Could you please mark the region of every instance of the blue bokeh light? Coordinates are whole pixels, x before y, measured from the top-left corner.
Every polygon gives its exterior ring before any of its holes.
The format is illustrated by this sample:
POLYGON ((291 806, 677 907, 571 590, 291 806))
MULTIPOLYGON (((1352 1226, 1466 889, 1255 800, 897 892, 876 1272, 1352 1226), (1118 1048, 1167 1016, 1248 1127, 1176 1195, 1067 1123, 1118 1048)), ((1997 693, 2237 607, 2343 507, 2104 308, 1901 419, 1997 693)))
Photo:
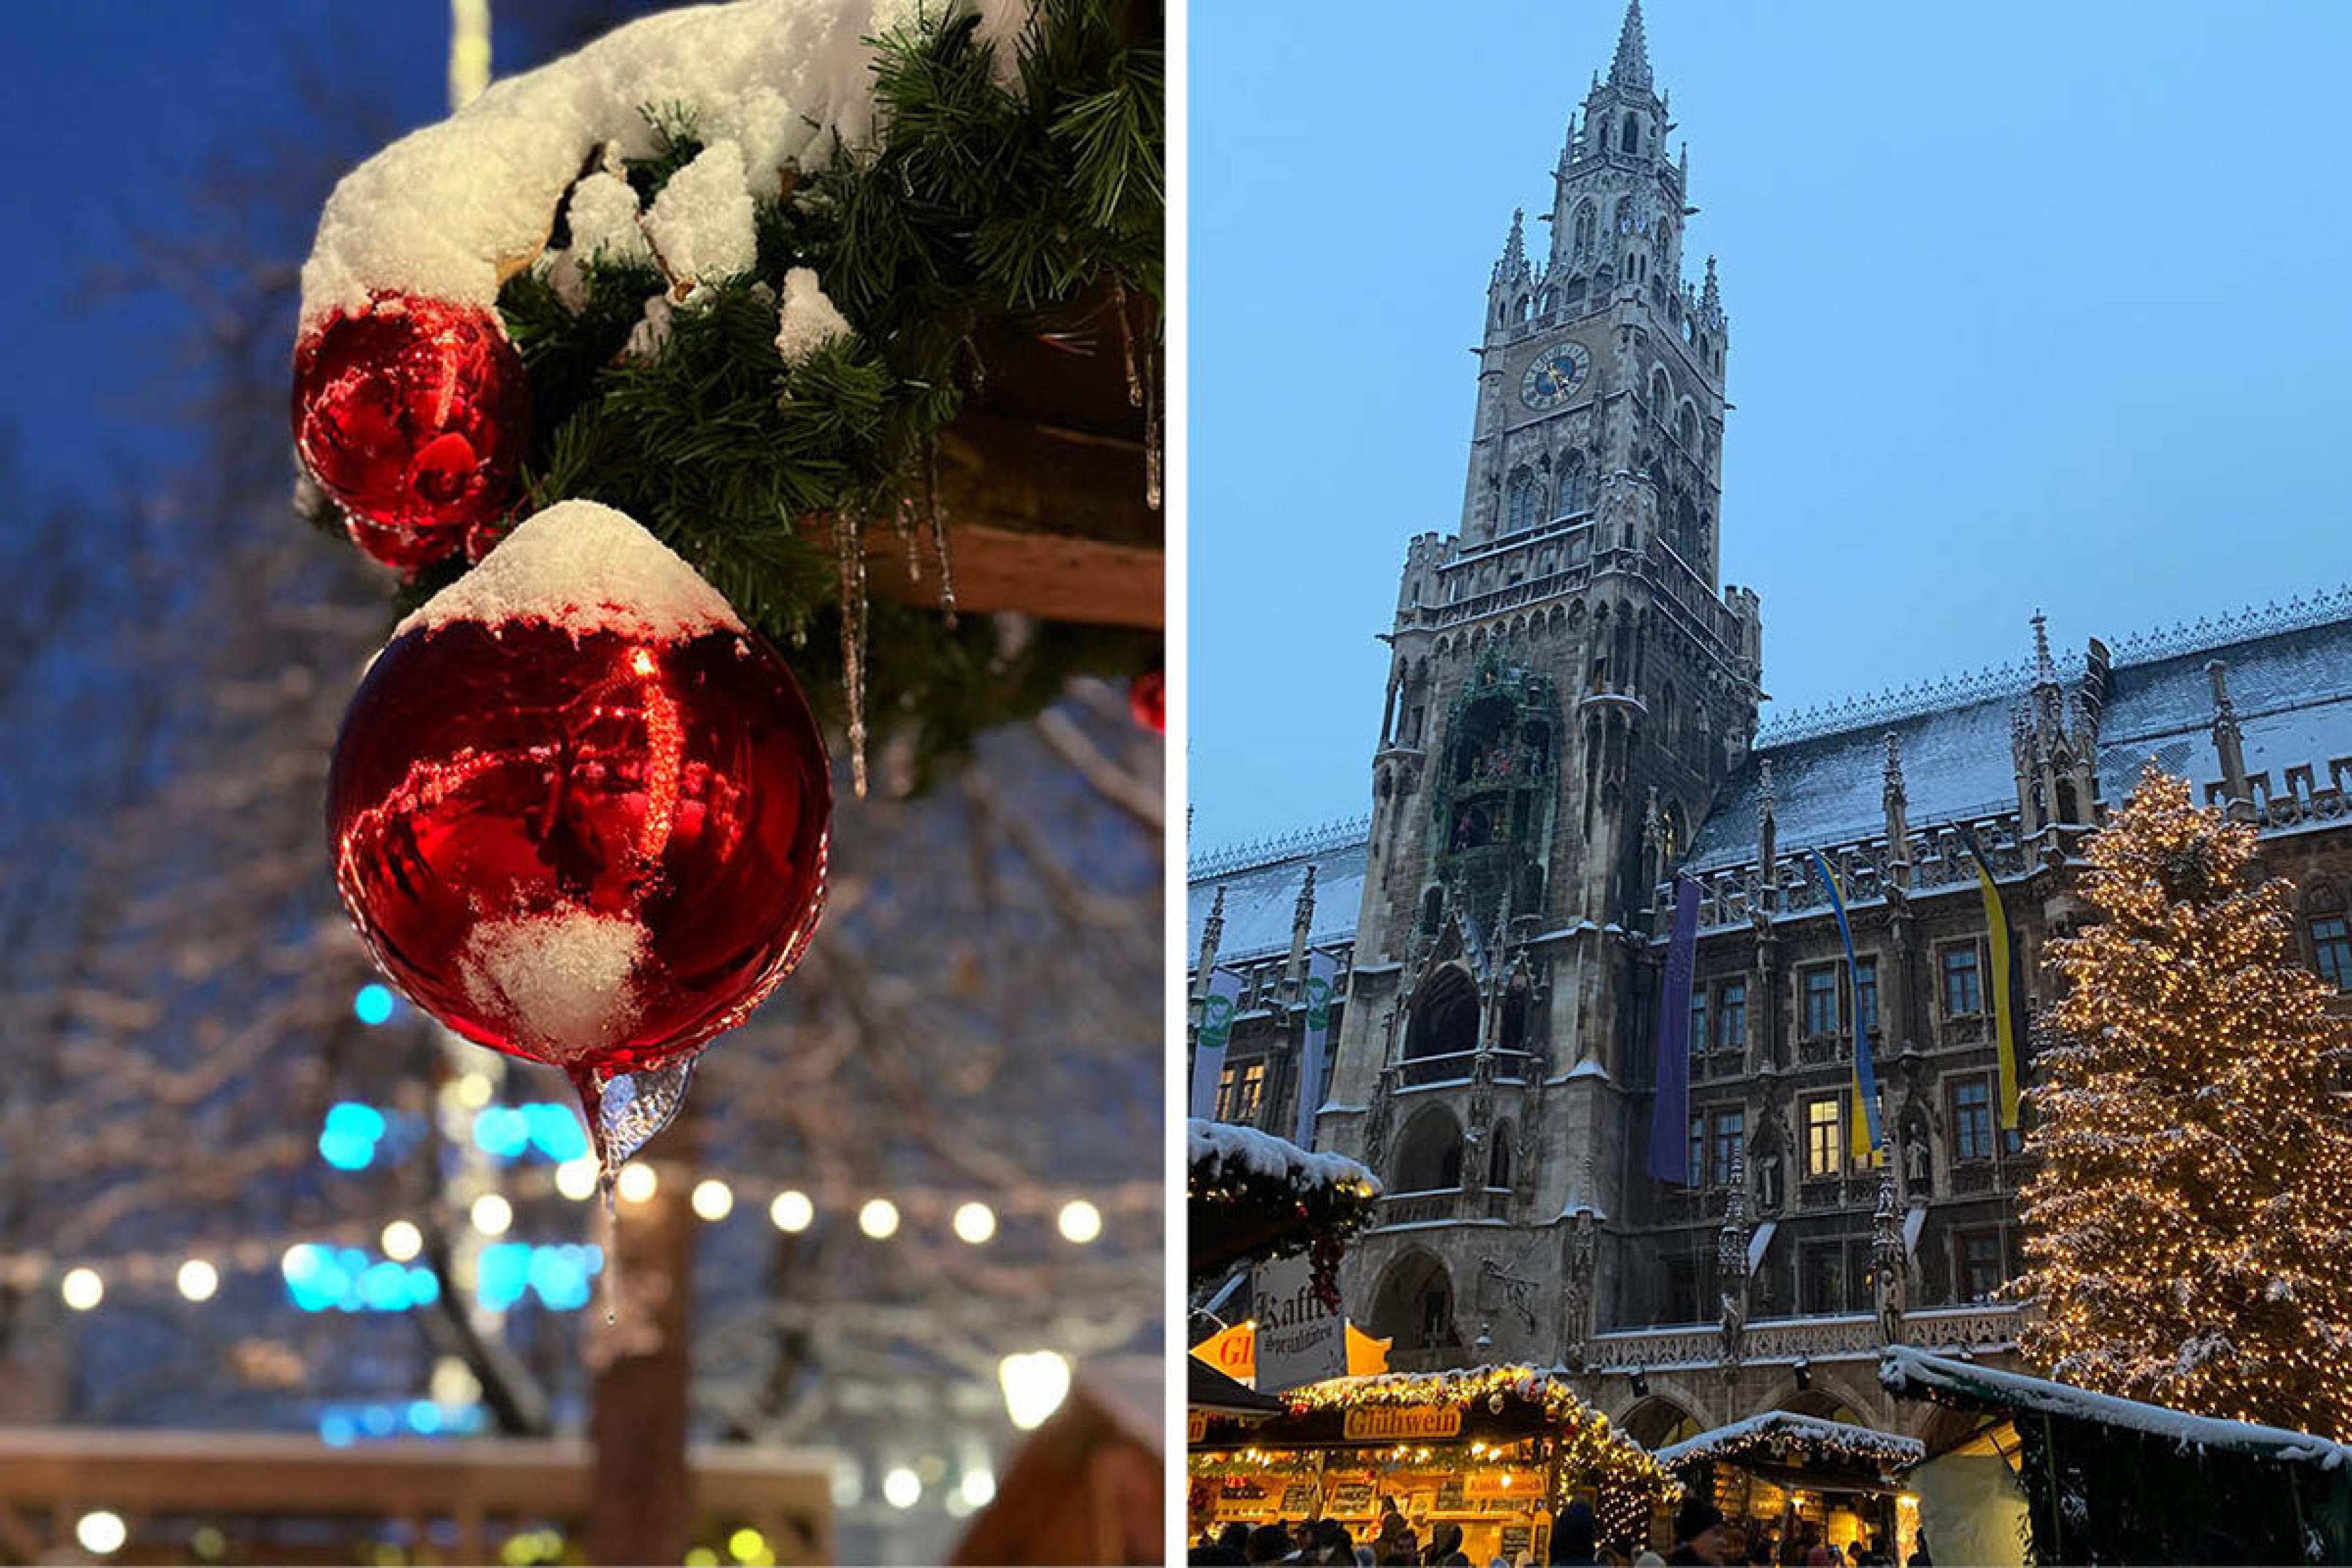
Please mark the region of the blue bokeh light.
POLYGON ((412 1430, 420 1435, 430 1436, 438 1434, 443 1428, 443 1417, 439 1405, 429 1400, 416 1400, 407 1406, 407 1422, 412 1430))
POLYGON ((531 1136, 530 1119, 523 1109, 494 1104, 484 1108, 475 1117, 472 1132, 473 1141, 480 1149, 499 1158, 512 1158, 523 1152, 530 1143, 531 1136))
POLYGON ((528 1120, 530 1139, 548 1159, 562 1162, 582 1158, 589 1152, 588 1141, 576 1110, 562 1103, 538 1102, 522 1108, 528 1120))
POLYGON ((357 1430, 354 1422, 347 1415, 336 1410, 321 1415, 319 1425, 320 1436, 328 1447, 339 1448, 348 1447, 355 1440, 357 1430))
POLYGON ((389 987, 378 983, 370 983, 360 987, 353 999, 353 1013, 360 1022, 370 1026, 379 1026, 389 1021, 395 1009, 395 996, 389 987))

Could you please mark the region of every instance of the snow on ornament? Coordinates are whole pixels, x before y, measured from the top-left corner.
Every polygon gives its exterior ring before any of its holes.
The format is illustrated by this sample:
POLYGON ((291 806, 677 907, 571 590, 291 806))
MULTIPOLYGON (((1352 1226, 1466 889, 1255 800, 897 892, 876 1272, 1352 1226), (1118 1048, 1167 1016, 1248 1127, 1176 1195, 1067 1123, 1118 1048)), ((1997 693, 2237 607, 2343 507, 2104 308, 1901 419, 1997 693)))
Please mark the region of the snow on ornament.
POLYGON ((691 568, 626 516, 588 501, 556 504, 517 526, 482 563, 404 620, 372 665, 344 719, 329 784, 329 818, 338 887, 352 921, 384 971, 413 1002, 469 1041, 564 1069, 579 1092, 607 1177, 676 1111, 693 1058, 710 1039, 744 1020, 802 956, 824 906, 831 787, 824 742, 797 684, 782 660, 691 568))

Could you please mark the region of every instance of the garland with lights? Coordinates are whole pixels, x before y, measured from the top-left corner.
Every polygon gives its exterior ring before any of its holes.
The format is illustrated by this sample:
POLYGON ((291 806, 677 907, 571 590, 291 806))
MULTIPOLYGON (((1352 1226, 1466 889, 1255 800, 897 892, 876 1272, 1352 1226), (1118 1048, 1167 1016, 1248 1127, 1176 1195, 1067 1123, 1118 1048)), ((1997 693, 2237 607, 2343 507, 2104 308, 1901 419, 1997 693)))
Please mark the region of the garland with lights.
POLYGON ((2347 1034, 2328 1009, 2335 992, 2294 961, 2291 884, 2255 880, 2256 831, 2193 805, 2187 783, 2149 767, 2126 805, 2091 843, 2084 893, 2097 917, 2080 935, 2051 943, 2065 984, 2029 1097, 2038 1168, 2020 1195, 2029 1268, 2011 1289, 2042 1304, 2020 1339, 2027 1362, 2071 1384, 2187 1411, 2342 1437, 2352 1436, 2352 1135, 2335 1089, 2347 1034))
POLYGON ((1738 1464, 1753 1458, 1792 1467, 1828 1460, 1884 1480, 1924 1459, 1925 1446, 1918 1439, 1776 1409, 1656 1450, 1659 1462, 1675 1471, 1699 1462, 1738 1464))
POLYGON ((1388 1469, 1411 1467, 1459 1474, 1517 1462, 1549 1466, 1552 1489, 1545 1503, 1556 1513, 1574 1496, 1590 1492, 1601 1538, 1634 1550, 1644 1544, 1653 1513, 1678 1502, 1684 1489, 1665 1466, 1579 1395, 1565 1369, 1505 1365, 1419 1373, 1395 1373, 1327 1380, 1284 1393, 1288 1416, 1230 1428, 1248 1435, 1241 1449, 1194 1449, 1191 1464, 1195 1477, 1245 1477, 1252 1471, 1314 1468, 1338 1451, 1360 1456, 1388 1469), (1368 1407, 1459 1409, 1465 1415, 1458 1440, 1341 1449, 1329 1442, 1328 1415, 1368 1407))
POLYGON ((1340 1308, 1337 1274, 1347 1239, 1370 1222, 1381 1186, 1366 1166, 1334 1153, 1312 1152, 1257 1130, 1194 1119, 1188 1122, 1188 1264, 1192 1279, 1206 1279, 1245 1261, 1308 1254, 1318 1296, 1334 1311, 1340 1308))

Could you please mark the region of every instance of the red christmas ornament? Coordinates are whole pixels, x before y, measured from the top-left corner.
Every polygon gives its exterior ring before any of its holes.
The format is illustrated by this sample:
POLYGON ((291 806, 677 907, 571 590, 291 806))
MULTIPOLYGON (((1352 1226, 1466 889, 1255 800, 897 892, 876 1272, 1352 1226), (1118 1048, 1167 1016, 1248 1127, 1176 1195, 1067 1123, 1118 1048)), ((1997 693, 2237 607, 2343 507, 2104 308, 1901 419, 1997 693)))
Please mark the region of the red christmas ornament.
POLYGON ((647 1110, 657 1076, 746 1016, 799 961, 823 910, 831 783, 824 742, 790 669, 688 566, 617 511, 569 501, 535 516, 501 542, 495 554, 409 619, 372 666, 345 718, 331 772, 329 810, 338 886, 351 917, 383 969, 416 1005, 472 1042, 565 1068, 580 1089, 601 1144, 632 1102, 648 1137, 667 1113, 647 1110))
POLYGON ((519 355, 492 313, 481 309, 384 293, 358 314, 338 311, 304 335, 296 349, 293 422, 298 451, 308 470, 350 515, 353 541, 377 560, 408 570, 458 550, 469 525, 499 516, 510 499, 528 426, 527 381, 519 355))
POLYGON ((1129 694, 1131 714, 1139 725, 1163 735, 1165 731, 1165 710, 1164 673, 1159 670, 1150 670, 1134 677, 1131 681, 1129 694))

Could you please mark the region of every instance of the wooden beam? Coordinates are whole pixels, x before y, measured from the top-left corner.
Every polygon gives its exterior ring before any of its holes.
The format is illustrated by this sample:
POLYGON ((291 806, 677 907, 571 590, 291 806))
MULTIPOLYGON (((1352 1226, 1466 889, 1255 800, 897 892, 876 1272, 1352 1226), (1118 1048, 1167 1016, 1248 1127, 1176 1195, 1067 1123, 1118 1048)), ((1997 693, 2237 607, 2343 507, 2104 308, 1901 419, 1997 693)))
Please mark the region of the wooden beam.
MULTIPOLYGON (((946 524, 957 605, 971 613, 1019 612, 1043 619, 1153 629, 1164 626, 1165 568, 1161 514, 1146 503, 1141 445, 1122 438, 973 414, 942 432, 938 505, 946 524)), ((863 532, 870 590, 877 597, 928 607, 939 605, 940 578, 935 540, 928 525, 916 528, 911 572, 904 539, 887 522, 876 522, 863 532)), ((835 536, 828 519, 803 522, 803 533, 820 554, 831 555, 835 536)))

